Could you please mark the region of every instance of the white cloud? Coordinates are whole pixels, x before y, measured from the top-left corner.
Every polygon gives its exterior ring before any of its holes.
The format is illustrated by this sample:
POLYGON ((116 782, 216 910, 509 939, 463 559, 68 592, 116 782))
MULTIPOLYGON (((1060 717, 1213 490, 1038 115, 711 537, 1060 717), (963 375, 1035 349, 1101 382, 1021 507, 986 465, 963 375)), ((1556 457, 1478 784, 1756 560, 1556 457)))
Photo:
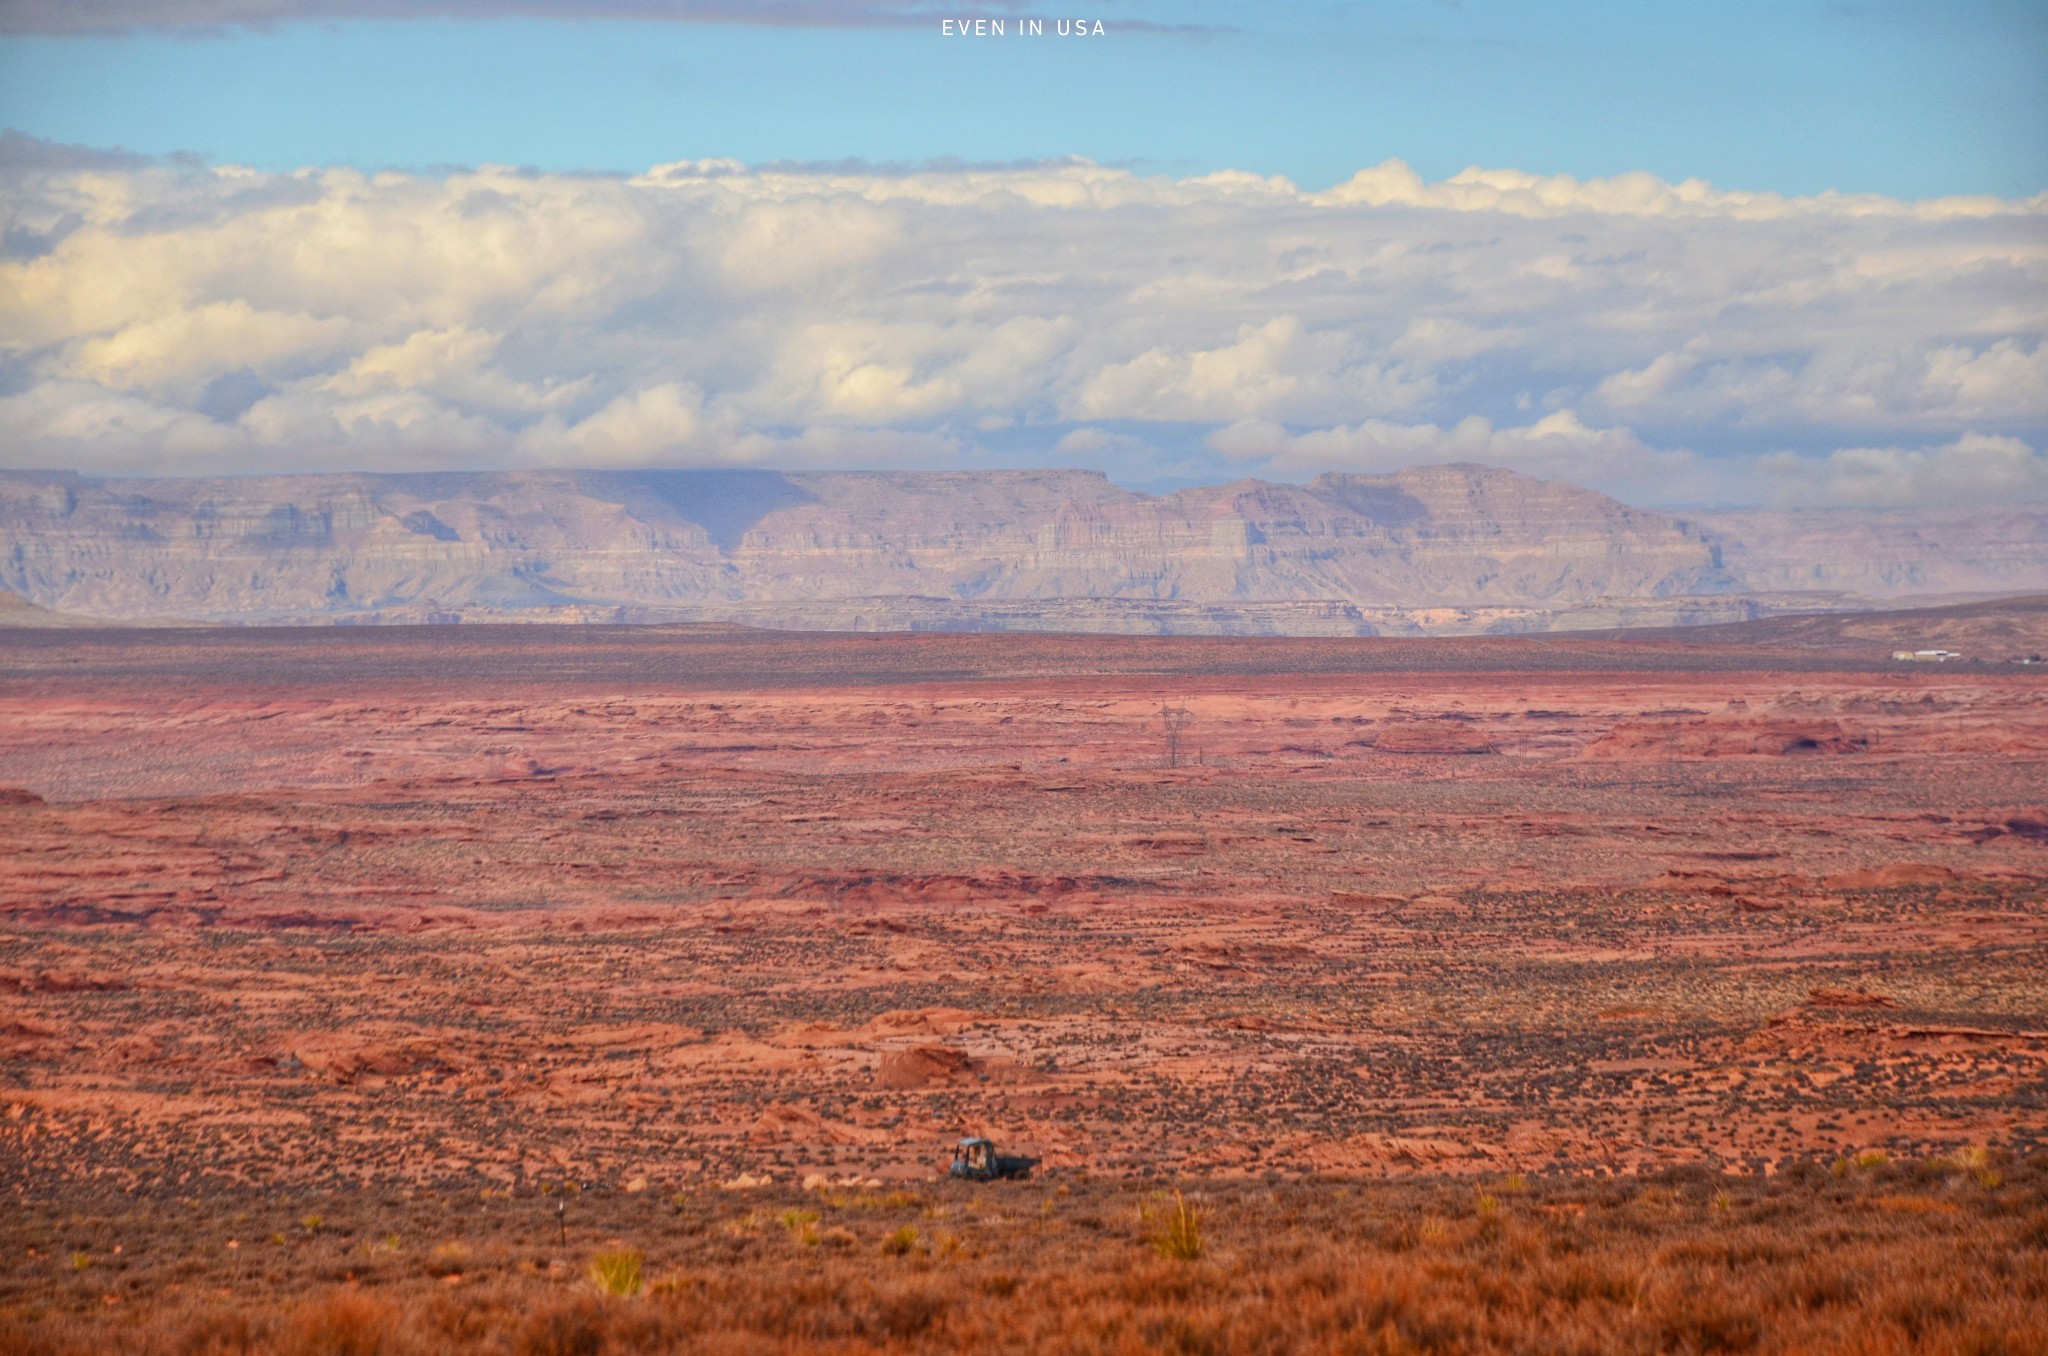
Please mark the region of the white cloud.
POLYGON ((1151 450, 1143 439, 1091 426, 1082 426, 1071 430, 1059 438, 1054 448, 1057 453, 1071 457, 1089 458, 1116 453, 1136 453, 1151 450))
POLYGON ((1711 472, 1694 453, 1649 448, 1628 428, 1589 429, 1574 411, 1560 409, 1529 425, 1498 428, 1485 418, 1472 415, 1447 428, 1431 424, 1404 424, 1378 420, 1293 432, 1269 421, 1244 421, 1216 432, 1207 441, 1214 451, 1257 470, 1286 476, 1328 471, 1385 472, 1421 464, 1474 462, 1512 469, 1540 477, 1566 479, 1633 497, 1669 500, 1708 497, 1712 492, 1711 472))
POLYGON ((1990 197, 1955 197, 1910 203, 1873 194, 1855 195, 1830 192, 1804 199, 1769 193, 1722 191, 1695 177, 1674 185, 1644 171, 1584 180, 1567 175, 1540 176, 1513 169, 1469 168, 1438 184, 1427 183, 1406 163, 1391 158, 1316 196, 1319 201, 1335 204, 1397 205, 1533 217, 1581 215, 1668 216, 1725 216, 1754 221, 1807 217, 1909 216, 1927 220, 2038 212, 2048 205, 2048 193, 2019 203, 1990 197))
POLYGON ((676 455, 697 449, 706 425, 703 392, 693 385, 670 382, 622 394, 584 419, 571 423, 552 416, 524 430, 518 444, 523 457, 537 463, 561 463, 597 466, 637 466, 676 460, 676 455))
POLYGON ((730 226, 719 256, 724 278, 737 289, 760 290, 814 286, 869 263, 899 240, 900 227, 893 213, 861 199, 848 197, 814 198, 749 203, 730 226))
POLYGON ((1930 505, 1987 505, 2048 497, 2048 457, 2020 439, 1971 433, 1943 446, 1922 449, 1844 448, 1824 457, 1803 457, 1786 451, 1759 458, 1758 469, 1776 501, 1789 504, 1870 507, 1906 507, 1930 505))
POLYGON ((267 373, 334 354, 344 349, 352 325, 345 319, 255 309, 237 298, 164 312, 73 343, 50 364, 54 373, 95 382, 110 389, 172 391, 195 397, 210 380, 224 372, 243 370, 267 373))
POLYGON ((322 388, 352 397, 392 391, 422 392, 440 397, 456 404, 510 412, 559 408, 583 396, 593 384, 590 376, 532 384, 514 381, 489 365, 504 337, 459 325, 445 328, 417 330, 399 342, 371 347, 350 362, 347 368, 322 382, 322 388))
POLYGON ((1698 420, 1724 418, 1743 423, 1801 423, 1871 428, 1993 422, 2034 423, 2048 418, 2048 344, 2002 339, 1981 347, 1968 344, 1899 344, 1879 330, 1858 345, 1819 347, 1796 359, 1754 354, 1712 356, 1703 343, 1661 354, 1643 367, 1613 373, 1594 389, 1591 403, 1610 412, 1698 420))
POLYGON ((1595 399, 1609 409, 1628 411, 1653 407, 1664 401, 1677 383, 1698 367, 1698 359, 1686 350, 1661 353, 1643 368, 1616 372, 1602 380, 1594 392, 1595 399))
POLYGON ((2048 419, 2048 346, 2037 339, 2030 350, 2011 340, 2001 340, 1979 351, 1963 345, 1945 346, 1928 353, 1920 390, 1930 398, 1940 400, 1963 419, 2048 419))
POLYGON ((1398 365, 1361 360, 1355 337, 1343 331, 1309 332, 1298 317, 1283 314, 1260 325, 1241 325, 1233 341, 1207 349, 1158 346, 1124 363, 1098 368, 1065 403, 1071 417, 1090 419, 1137 419, 1202 422, 1268 415, 1313 419, 1386 412, 1412 407, 1429 394, 1429 381, 1410 377, 1398 365))
POLYGON ((1391 161, 1322 194, 1242 172, 1158 179, 1083 162, 895 174, 680 161, 629 179, 479 169, 446 176, 180 169, 70 153, 0 164, 0 226, 26 245, 0 264, 0 463, 111 469, 644 462, 906 464, 979 454, 980 438, 1148 475, 1173 457, 1174 475, 1459 459, 1495 461, 1658 497, 1835 493, 1825 476, 1749 473, 1756 438, 1804 448, 1940 448, 1968 434, 2038 440, 2048 419, 2048 198, 1917 203, 1834 194, 1788 199, 1630 175, 1595 181, 1476 169, 1436 184, 1391 161), (1069 439, 1077 424, 1156 425, 1069 439))
POLYGON ((0 430, 26 447, 63 447, 87 451, 79 460, 86 469, 142 470, 159 456, 218 470, 221 456, 240 449, 243 438, 202 415, 85 382, 50 380, 0 400, 0 430))

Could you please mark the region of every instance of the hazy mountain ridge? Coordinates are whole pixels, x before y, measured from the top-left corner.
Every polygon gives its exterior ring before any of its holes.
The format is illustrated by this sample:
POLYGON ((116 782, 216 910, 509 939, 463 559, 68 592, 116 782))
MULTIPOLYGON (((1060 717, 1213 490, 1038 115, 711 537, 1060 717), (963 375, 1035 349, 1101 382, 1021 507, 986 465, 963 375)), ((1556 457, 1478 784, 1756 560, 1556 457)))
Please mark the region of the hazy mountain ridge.
POLYGON ((954 472, 548 471, 106 480, 64 473, 0 472, 0 585, 47 609, 106 618, 180 617, 228 621, 450 620, 465 616, 638 620, 734 618, 768 625, 965 627, 1347 633, 1685 623, 1759 616, 1786 605, 1752 595, 1816 589, 1873 596, 2048 588, 2048 506, 2000 510, 1995 564, 1986 564, 1983 534, 1926 528, 1910 514, 1810 523, 1799 515, 1729 514, 1703 520, 1633 508, 1588 490, 1478 466, 1454 464, 1376 476, 1324 475, 1304 486, 1247 480, 1151 497, 1083 471, 954 472))
POLYGON ((2039 589, 2048 570, 2048 503, 2024 503, 1969 508, 1769 510, 1758 509, 1701 514, 1696 519, 1721 541, 1728 567, 1758 591, 1829 590, 1886 599, 1933 593, 2009 592, 2039 589))

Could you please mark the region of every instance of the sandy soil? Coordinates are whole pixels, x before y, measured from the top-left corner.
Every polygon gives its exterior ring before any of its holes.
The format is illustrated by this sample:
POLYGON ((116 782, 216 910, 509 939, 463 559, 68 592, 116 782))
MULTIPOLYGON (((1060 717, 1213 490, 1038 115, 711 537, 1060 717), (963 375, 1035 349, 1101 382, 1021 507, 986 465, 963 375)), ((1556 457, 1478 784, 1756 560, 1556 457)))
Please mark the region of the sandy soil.
POLYGON ((2048 1115, 2048 675, 2014 668, 1901 670, 1855 656, 1640 641, 1280 642, 947 636, 827 638, 704 631, 461 632, 14 633, 0 644, 0 888, 0 1184, 184 1190, 209 1182, 297 1188, 924 1178, 956 1134, 979 1131, 1061 1173, 1640 1171, 1690 1163, 1750 1169, 1871 1146, 1914 1155, 1971 1143, 2038 1152, 2048 1115), (1188 712, 1171 765, 1160 710, 1188 712))

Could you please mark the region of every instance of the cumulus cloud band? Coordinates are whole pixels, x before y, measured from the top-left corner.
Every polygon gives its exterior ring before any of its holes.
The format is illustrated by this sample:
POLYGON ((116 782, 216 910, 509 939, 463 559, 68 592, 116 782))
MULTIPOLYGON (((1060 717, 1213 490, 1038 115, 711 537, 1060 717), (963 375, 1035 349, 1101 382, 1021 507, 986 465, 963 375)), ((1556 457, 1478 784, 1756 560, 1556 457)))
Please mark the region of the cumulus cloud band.
POLYGON ((0 167, 0 456, 12 464, 132 471, 540 464, 961 464, 1076 457, 1135 480, 1481 460, 1559 475, 1651 501, 1995 496, 2038 492, 2039 431, 2048 421, 2048 197, 1910 202, 1842 194, 1790 199, 1633 175, 1593 181, 1476 169, 1435 184, 1390 161, 1321 194, 1248 173, 1153 179, 1081 161, 893 173, 679 161, 627 178, 541 174, 489 167, 434 178, 333 169, 274 174, 54 151, 14 137, 0 167), (1771 439, 1796 450, 1760 457, 1746 450, 1771 439))

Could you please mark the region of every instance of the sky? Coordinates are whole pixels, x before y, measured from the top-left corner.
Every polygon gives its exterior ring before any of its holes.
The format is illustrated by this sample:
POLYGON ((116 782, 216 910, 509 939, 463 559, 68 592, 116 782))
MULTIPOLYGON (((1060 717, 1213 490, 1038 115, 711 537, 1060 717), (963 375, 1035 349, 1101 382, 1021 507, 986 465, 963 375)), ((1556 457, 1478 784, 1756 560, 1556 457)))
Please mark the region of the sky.
POLYGON ((2048 491, 2048 3, 1565 3, 1120 0, 1093 6, 729 0, 0 0, 0 465, 119 474, 549 465, 1090 466, 1138 487, 1472 460, 1561 477, 1653 505, 1994 503, 2048 491))

